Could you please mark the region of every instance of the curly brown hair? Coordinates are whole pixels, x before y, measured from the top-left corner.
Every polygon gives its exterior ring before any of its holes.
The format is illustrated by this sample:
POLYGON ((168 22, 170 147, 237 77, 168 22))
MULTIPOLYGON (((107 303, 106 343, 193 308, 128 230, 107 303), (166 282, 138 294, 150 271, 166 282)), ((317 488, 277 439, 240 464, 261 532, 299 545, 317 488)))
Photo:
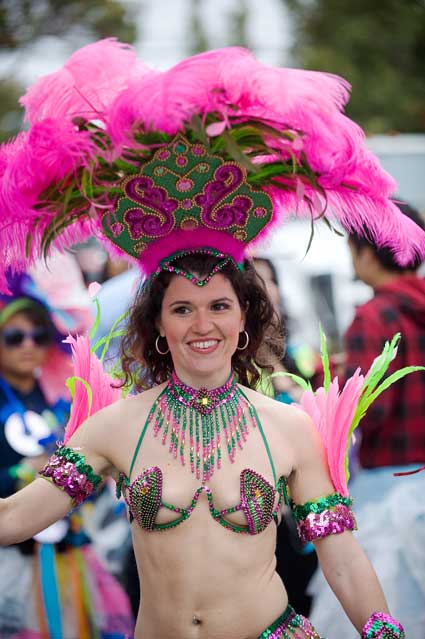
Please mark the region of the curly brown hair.
MULTIPOLYGON (((236 350, 232 357, 232 367, 240 383, 254 389, 263 370, 271 372, 270 353, 282 357, 284 343, 281 323, 267 295, 264 284, 250 261, 246 260, 241 271, 230 261, 219 272, 230 281, 241 307, 246 312, 245 327, 249 337, 248 347, 243 350, 236 350)), ((173 277, 180 277, 167 271, 162 271, 153 279, 147 280, 140 288, 131 307, 121 347, 123 386, 132 386, 138 391, 167 380, 174 368, 170 353, 161 356, 156 350, 155 342, 158 337, 157 324, 161 311, 164 294, 173 277)), ((180 257, 173 262, 174 266, 203 278, 211 272, 221 259, 214 256, 194 253, 180 257)))

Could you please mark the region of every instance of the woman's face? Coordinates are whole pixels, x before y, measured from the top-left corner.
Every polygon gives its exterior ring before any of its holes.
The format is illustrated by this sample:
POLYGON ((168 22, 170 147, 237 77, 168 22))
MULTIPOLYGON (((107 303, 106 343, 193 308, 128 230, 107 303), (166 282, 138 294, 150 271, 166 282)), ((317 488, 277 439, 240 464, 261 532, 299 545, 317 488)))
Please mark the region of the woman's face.
POLYGON ((50 344, 50 340, 48 336, 48 330, 44 327, 34 325, 32 321, 23 313, 16 313, 0 328, 0 370, 6 376, 11 375, 20 377, 24 377, 33 375, 35 370, 45 362, 50 344), (37 343, 43 340, 43 334, 46 338, 42 344, 37 343))
MULTIPOLYGON (((197 388, 203 386, 214 388, 224 384, 230 373, 232 356, 238 345, 239 333, 244 330, 244 316, 236 294, 229 280, 221 274, 215 274, 205 286, 200 287, 181 276, 174 275, 164 295, 159 322, 157 327, 160 335, 166 338, 177 375, 187 384, 197 388)), ((160 343, 161 351, 166 348, 160 343)))

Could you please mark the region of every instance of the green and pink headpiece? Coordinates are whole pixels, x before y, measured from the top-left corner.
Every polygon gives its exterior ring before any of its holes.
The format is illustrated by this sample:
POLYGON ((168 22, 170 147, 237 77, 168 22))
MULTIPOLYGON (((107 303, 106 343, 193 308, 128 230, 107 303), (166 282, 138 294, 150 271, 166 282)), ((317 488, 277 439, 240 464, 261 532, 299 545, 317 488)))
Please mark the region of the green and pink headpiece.
MULTIPOLYGON (((25 271, 39 256, 47 256, 54 247, 61 249, 96 235, 111 251, 129 257, 149 276, 183 251, 213 250, 240 263, 250 248, 269 235, 289 217, 308 216, 313 223, 321 219, 361 233, 365 225, 376 244, 391 247, 401 265, 425 254, 425 233, 403 215, 391 199, 397 184, 380 166, 375 156, 365 147, 363 131, 341 112, 349 96, 349 86, 343 79, 325 73, 268 67, 258 62, 248 51, 235 47, 208 52, 189 58, 166 72, 153 71, 137 60, 133 48, 109 39, 86 46, 73 54, 62 69, 37 81, 21 100, 30 128, 0 148, 0 250, 3 270, 25 271)), ((8 287, 0 271, 0 290, 8 287)))
MULTIPOLYGON (((177 135, 171 143, 156 150, 151 160, 144 165, 141 173, 127 177, 122 182, 122 194, 117 200, 115 210, 102 216, 103 232, 109 240, 130 256, 142 262, 145 272, 155 274, 164 269, 180 274, 180 270, 173 266, 173 260, 188 252, 199 251, 213 255, 220 259, 220 268, 229 261, 229 256, 237 263, 242 261, 247 244, 256 239, 271 220, 273 203, 267 193, 248 184, 246 170, 235 162, 226 160, 219 155, 212 155, 203 144, 196 142, 192 144, 183 135, 177 135)), ((208 281, 196 279, 197 284, 208 281)))

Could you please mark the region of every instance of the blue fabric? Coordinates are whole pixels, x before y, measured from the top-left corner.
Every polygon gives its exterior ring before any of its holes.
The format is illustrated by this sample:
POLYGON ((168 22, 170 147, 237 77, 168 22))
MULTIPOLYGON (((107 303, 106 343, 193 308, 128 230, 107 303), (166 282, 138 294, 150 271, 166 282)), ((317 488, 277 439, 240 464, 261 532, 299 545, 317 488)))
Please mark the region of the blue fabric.
POLYGON ((350 495, 353 499, 353 506, 354 510, 362 508, 364 504, 379 504, 387 495, 391 490, 399 485, 403 478, 395 477, 393 473, 402 472, 406 472, 417 469, 421 463, 408 465, 398 466, 387 466, 370 469, 360 469, 349 486, 350 495))
POLYGON ((13 398, 9 391, 10 387, 0 377, 0 497, 5 498, 13 494, 16 490, 16 480, 9 475, 9 468, 20 463, 22 459, 22 455, 13 449, 9 444, 5 436, 4 429, 4 425, 8 417, 14 412, 23 413, 22 405, 27 410, 33 410, 39 414, 48 407, 48 405, 37 385, 30 394, 22 395, 18 391, 14 391, 13 398))
POLYGON ((40 570, 41 588, 46 618, 49 629, 50 636, 56 639, 62 639, 63 636, 62 627, 60 601, 57 582, 55 559, 55 549, 53 544, 40 544, 40 570))
MULTIPOLYGON (((52 407, 48 404, 40 388, 37 384, 31 392, 24 394, 11 386, 0 376, 0 498, 6 498, 16 491, 16 480, 9 475, 9 468, 22 462, 23 456, 12 448, 5 437, 4 426, 7 420, 14 412, 21 415, 25 425, 24 414, 28 409, 40 414, 47 409, 55 415, 59 427, 63 426, 67 419, 69 412, 69 403, 61 399, 52 407)), ((51 436, 39 442, 49 455, 56 447, 56 440, 60 438, 58 432, 53 432, 51 436)))

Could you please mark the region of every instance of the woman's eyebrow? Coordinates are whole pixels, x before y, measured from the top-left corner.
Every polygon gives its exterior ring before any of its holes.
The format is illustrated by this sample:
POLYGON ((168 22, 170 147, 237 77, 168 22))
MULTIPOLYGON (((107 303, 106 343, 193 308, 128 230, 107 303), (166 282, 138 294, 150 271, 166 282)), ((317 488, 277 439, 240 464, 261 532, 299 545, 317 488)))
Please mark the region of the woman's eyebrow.
MULTIPOLYGON (((169 307, 171 307, 175 305, 193 305, 193 302, 192 302, 188 300, 176 300, 169 303, 169 307)), ((221 297, 208 302, 211 304, 215 304, 217 303, 227 301, 225 302, 233 303, 233 299, 226 297, 221 297)))
POLYGON ((169 305, 170 307, 174 305, 190 305, 193 303, 187 300, 177 300, 169 303, 169 305))
POLYGON ((234 300, 231 299, 227 297, 220 297, 222 298, 218 298, 214 300, 213 299, 211 303, 215 303, 222 302, 227 301, 225 302, 233 303, 234 300))

